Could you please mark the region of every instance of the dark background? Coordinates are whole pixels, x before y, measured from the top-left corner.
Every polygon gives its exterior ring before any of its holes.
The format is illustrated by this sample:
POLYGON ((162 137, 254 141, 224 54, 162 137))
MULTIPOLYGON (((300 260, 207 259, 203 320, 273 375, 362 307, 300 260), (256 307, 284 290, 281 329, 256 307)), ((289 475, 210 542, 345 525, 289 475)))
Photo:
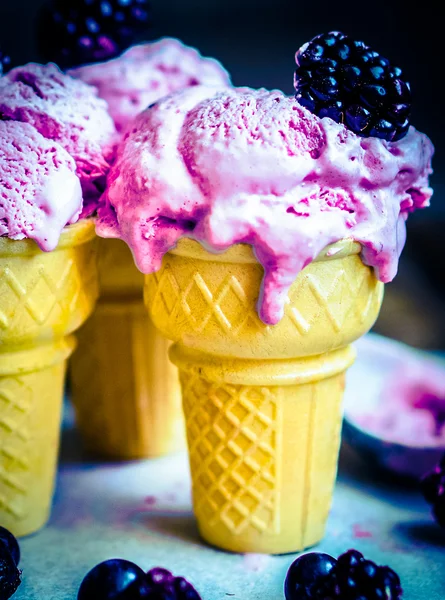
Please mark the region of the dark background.
MULTIPOLYGON (((399 274, 394 282, 386 286, 386 298, 375 330, 419 347, 445 350, 445 261, 443 247, 445 236, 445 168, 444 119, 445 103, 442 91, 444 74, 442 46, 445 38, 440 7, 436 8, 429 1, 414 5, 396 0, 308 0, 301 2, 292 0, 152 0, 153 26, 146 37, 152 39, 168 35, 180 38, 184 43, 197 47, 203 54, 219 58, 231 73, 234 84, 281 89, 291 94, 295 50, 318 33, 336 29, 364 41, 403 69, 412 86, 414 101, 412 123, 417 129, 428 134, 436 147, 432 184, 435 190, 431 208, 415 213, 408 222, 408 240, 400 265, 399 274)), ((38 12, 44 0, 0 0, 0 46, 11 54, 15 65, 39 58, 36 50, 35 25, 38 12)))

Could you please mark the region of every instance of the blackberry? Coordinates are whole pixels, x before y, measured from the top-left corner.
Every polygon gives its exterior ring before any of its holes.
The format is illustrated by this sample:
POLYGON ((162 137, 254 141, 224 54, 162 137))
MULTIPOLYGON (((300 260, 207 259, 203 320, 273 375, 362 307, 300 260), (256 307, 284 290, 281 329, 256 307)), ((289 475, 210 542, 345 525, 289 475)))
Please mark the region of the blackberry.
POLYGON ((8 71, 11 67, 11 60, 9 56, 0 49, 0 77, 8 71))
POLYGON ((390 141, 397 141, 405 136, 409 128, 409 121, 411 110, 411 93, 409 84, 404 80, 401 69, 391 65, 389 61, 360 41, 356 41, 341 32, 334 32, 318 35, 298 50, 296 54, 297 67, 295 72, 294 83, 297 101, 319 117, 329 117, 338 123, 342 123, 359 136, 368 137, 376 137, 390 141))
POLYGON ((184 577, 176 577, 169 571, 160 567, 151 569, 147 574, 148 586, 148 591, 147 600, 201 600, 200 596, 194 587, 184 577))
POLYGON ((146 597, 147 591, 146 575, 139 566, 132 562, 122 559, 109 559, 97 565, 90 570, 84 578, 80 586, 78 593, 77 600, 139 600, 146 597))
POLYGON ((445 528, 445 453, 438 465, 430 472, 423 477, 420 482, 421 490, 425 499, 432 507, 432 514, 436 521, 441 527, 445 528))
POLYGON ((0 525, 0 544, 4 545, 10 553, 14 562, 18 567, 20 560, 20 547, 18 541, 14 535, 8 530, 0 525))
POLYGON ((303 555, 294 562, 289 569, 285 583, 285 594, 286 600, 399 600, 402 595, 402 590, 399 577, 393 570, 386 566, 377 566, 374 562, 365 559, 361 553, 355 550, 350 550, 340 556, 337 560, 328 555, 314 552, 303 555))
POLYGON ((151 21, 149 0, 49 0, 39 16, 39 51, 44 62, 55 62, 63 69, 74 67, 85 64, 107 60, 117 56, 131 45, 145 38, 151 21))
POLYGON ((321 585, 336 564, 336 560, 327 554, 312 552, 301 556, 294 561, 288 571, 285 582, 285 596, 286 600, 318 600, 321 585))
POLYGON ((402 590, 399 577, 392 569, 386 566, 377 566, 374 562, 365 559, 361 553, 355 550, 350 550, 339 557, 335 566, 325 581, 321 583, 320 597, 324 600, 399 600, 402 596, 402 590))
POLYGON ((0 598, 3 600, 7 600, 14 594, 21 583, 21 573, 18 569, 16 564, 6 544, 0 544, 0 598))

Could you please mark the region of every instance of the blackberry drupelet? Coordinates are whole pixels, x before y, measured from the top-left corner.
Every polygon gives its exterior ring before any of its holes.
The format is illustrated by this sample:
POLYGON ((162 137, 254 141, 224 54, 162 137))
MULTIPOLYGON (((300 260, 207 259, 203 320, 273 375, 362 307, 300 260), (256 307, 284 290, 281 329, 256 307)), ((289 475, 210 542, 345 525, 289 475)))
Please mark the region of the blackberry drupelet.
POLYGON ((63 69, 90 63, 107 60, 116 56, 133 44, 147 37, 147 30, 151 22, 149 0, 49 0, 39 18, 39 48, 42 60, 55 62, 63 69))
POLYGON ((317 36, 298 50, 296 54, 297 67, 295 72, 294 83, 297 101, 319 117, 329 117, 338 123, 342 123, 358 135, 365 137, 376 137, 390 141, 396 141, 405 136, 409 128, 409 120, 411 109, 411 93, 409 84, 403 79, 402 71, 361 41, 355 41, 344 33, 334 31, 317 36))
POLYGON ((9 56, 0 49, 0 76, 1 76, 7 72, 11 67, 11 60, 9 56))
POLYGON ((428 473, 422 478, 420 483, 422 492, 425 499, 432 507, 432 513, 436 521, 440 526, 445 528, 445 453, 438 465, 429 473, 428 473))

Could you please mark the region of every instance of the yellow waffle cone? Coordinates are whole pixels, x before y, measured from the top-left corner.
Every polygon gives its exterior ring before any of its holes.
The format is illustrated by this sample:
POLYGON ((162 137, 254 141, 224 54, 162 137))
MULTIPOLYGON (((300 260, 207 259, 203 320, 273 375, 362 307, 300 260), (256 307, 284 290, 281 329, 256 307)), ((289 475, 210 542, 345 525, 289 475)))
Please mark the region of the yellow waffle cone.
POLYGON ((143 277, 136 267, 128 247, 120 240, 100 240, 100 257, 99 261, 101 298, 96 311, 79 333, 78 337, 79 343, 70 365, 73 404, 75 408, 77 423, 85 445, 92 454, 118 459, 132 459, 160 456, 185 447, 185 431, 177 369, 169 362, 167 353, 169 342, 153 327, 143 303, 143 277))
POLYGON ((65 376, 66 362, 74 346, 74 339, 69 335, 83 323, 93 310, 98 292, 94 225, 93 221, 83 221, 64 230, 58 247, 52 253, 44 253, 31 241, 15 241, 0 237, 0 524, 19 536, 35 532, 45 524, 49 515, 53 491, 60 433, 60 422, 65 376))
POLYGON ((209 254, 192 240, 181 240, 176 250, 165 255, 161 271, 146 278, 145 300, 153 321, 163 334, 176 342, 170 356, 180 369, 193 488, 194 510, 203 539, 214 545, 235 552, 287 553, 299 551, 316 543, 323 537, 336 477, 345 371, 355 359, 351 343, 370 329, 376 318, 382 301, 383 287, 359 258, 360 246, 350 241, 341 242, 329 248, 300 274, 290 291, 284 318, 274 327, 264 325, 258 318, 256 310, 263 271, 248 246, 239 245, 220 255, 209 254))

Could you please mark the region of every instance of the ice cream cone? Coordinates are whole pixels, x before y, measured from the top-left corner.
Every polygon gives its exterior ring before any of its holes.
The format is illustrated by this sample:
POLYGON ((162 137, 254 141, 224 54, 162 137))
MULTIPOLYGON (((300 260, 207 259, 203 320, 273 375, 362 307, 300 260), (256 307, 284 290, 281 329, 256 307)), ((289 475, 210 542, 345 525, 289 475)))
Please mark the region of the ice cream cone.
POLYGON ((350 344, 370 329, 378 315, 383 295, 383 286, 359 257, 360 245, 350 241, 340 242, 328 248, 300 274, 291 289, 283 318, 276 326, 267 326, 257 317, 257 304, 263 272, 249 246, 238 245, 219 255, 209 253, 192 240, 181 239, 175 250, 166 254, 160 272, 146 276, 145 301, 154 324, 167 337, 175 342, 170 356, 180 371, 192 478, 194 510, 202 537, 212 545, 235 552, 283 553, 299 551, 316 543, 323 537, 336 477, 342 413, 341 407, 346 369, 352 364, 355 354, 350 344))
POLYGON ((58 246, 53 252, 43 253, 32 240, 16 241, 0 237, 0 287, 1 293, 0 316, 0 523, 18 536, 29 534, 41 528, 47 521, 50 511, 59 443, 60 423, 66 363, 75 343, 71 335, 92 312, 98 294, 94 222, 85 220, 64 229, 58 246))
POLYGON ((95 312, 78 334, 79 345, 71 360, 72 397, 78 426, 86 448, 94 454, 117 459, 133 459, 160 456, 185 447, 185 431, 177 369, 169 362, 167 353, 169 342, 153 327, 143 303, 143 276, 136 268, 129 248, 121 240, 100 240, 99 264, 101 297, 95 312))

